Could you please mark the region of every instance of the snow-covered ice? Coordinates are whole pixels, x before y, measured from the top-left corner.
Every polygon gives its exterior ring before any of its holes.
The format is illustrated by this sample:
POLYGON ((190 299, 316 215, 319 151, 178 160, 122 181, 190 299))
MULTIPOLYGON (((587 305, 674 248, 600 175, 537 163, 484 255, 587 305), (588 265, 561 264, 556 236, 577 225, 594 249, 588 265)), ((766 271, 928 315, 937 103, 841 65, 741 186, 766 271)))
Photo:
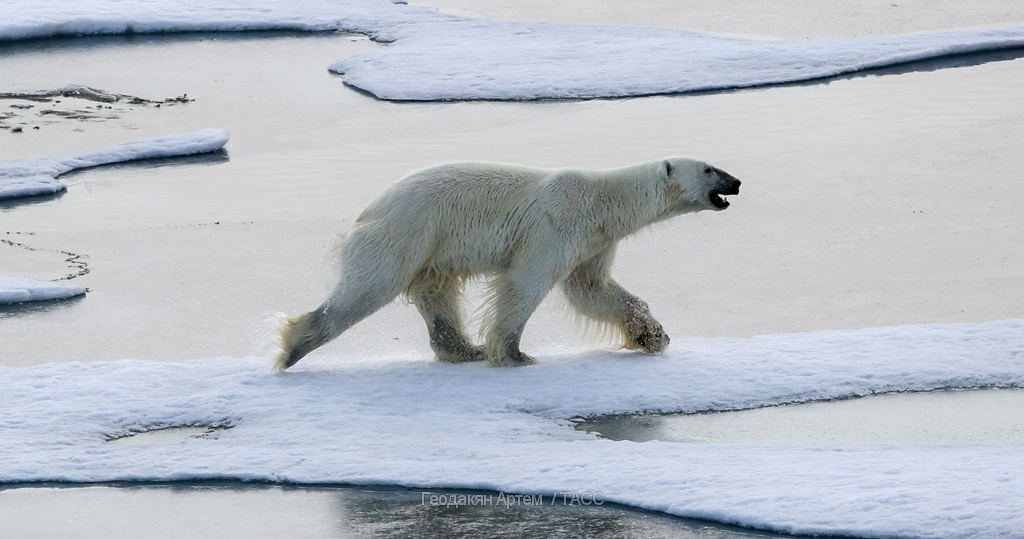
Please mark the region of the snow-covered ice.
POLYGON ((63 299, 85 294, 86 288, 82 286, 63 282, 45 281, 24 278, 10 277, 0 275, 0 304, 11 303, 17 303, 63 299))
POLYGON ((330 69, 344 74, 345 82, 387 100, 537 99, 621 97, 731 89, 811 80, 930 58, 994 49, 1024 46, 1024 26, 1000 29, 951 31, 893 37, 832 40, 770 41, 732 38, 674 29, 647 29, 537 23, 458 21, 438 23, 431 33, 420 26, 385 49, 357 55, 334 64, 330 69))
POLYGON ((378 50, 342 59, 330 68, 344 74, 345 83, 388 100, 519 99, 618 97, 739 88, 808 80, 943 56, 1024 46, 1024 25, 987 29, 958 30, 876 38, 782 41, 731 38, 683 30, 516 22, 496 22, 444 14, 427 7, 395 4, 389 0, 300 0, 292 2, 265 0, 157 0, 127 3, 117 0, 92 0, 86 4, 32 0, 10 0, 0 25, 0 41, 59 35, 202 31, 234 31, 280 29, 311 31, 340 30, 364 33, 388 45, 378 50))
POLYGON ((73 170, 136 160, 155 158, 184 156, 221 150, 229 139, 225 130, 212 128, 198 131, 135 140, 118 144, 110 147, 87 151, 69 156, 0 161, 0 199, 51 194, 65 190, 66 186, 58 180, 59 176, 73 170))
POLYGON ((391 484, 430 488, 455 487, 550 495, 560 491, 600 492, 605 500, 670 513, 783 532, 878 537, 1016 537, 1024 527, 1024 445, 836 446, 783 444, 694 445, 657 442, 613 442, 574 430, 567 420, 580 416, 626 412, 727 410, 895 391, 920 391, 956 387, 1024 387, 1024 319, 979 324, 931 325, 763 336, 747 339, 680 340, 663 356, 563 350, 537 351, 543 363, 512 370, 478 364, 449 365, 421 359, 309 358, 287 375, 270 374, 269 361, 258 359, 212 359, 175 363, 132 361, 50 364, 28 368, 0 368, 0 387, 4 388, 4 414, 0 415, 0 482, 233 479, 295 483, 391 484), (108 439, 167 425, 231 425, 214 439, 195 439, 169 446, 111 444, 108 439))

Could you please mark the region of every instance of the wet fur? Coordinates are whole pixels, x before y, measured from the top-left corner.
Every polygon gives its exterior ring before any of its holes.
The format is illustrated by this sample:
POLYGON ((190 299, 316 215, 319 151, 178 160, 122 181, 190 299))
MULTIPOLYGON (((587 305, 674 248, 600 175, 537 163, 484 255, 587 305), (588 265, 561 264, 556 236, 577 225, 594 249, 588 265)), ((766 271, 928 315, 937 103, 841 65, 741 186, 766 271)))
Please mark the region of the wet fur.
POLYGON ((738 193, 739 181, 719 169, 693 159, 671 158, 608 171, 559 170, 554 171, 499 164, 465 163, 439 166, 415 173, 392 186, 360 215, 345 241, 340 244, 341 275, 333 292, 316 310, 288 319, 281 327, 275 370, 282 371, 403 293, 424 318, 437 359, 448 362, 487 360, 498 366, 524 365, 535 361, 518 348, 527 319, 553 287, 560 286, 572 308, 582 316, 621 335, 625 348, 657 354, 668 346, 669 338, 644 301, 628 292, 609 276, 617 241, 649 225, 681 214, 716 208, 709 200, 709 192, 738 193), (487 276, 481 346, 466 336, 461 300, 466 278, 487 276))

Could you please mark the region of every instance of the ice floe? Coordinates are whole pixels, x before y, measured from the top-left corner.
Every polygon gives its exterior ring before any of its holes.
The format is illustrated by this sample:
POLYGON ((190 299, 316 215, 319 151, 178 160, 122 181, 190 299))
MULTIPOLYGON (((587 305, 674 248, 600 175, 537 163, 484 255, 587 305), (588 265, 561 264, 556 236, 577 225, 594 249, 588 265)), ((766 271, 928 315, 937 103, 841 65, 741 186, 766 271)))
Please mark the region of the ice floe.
POLYGON ((1024 26, 985 30, 961 30, 880 38, 785 41, 764 41, 723 37, 683 30, 475 21, 437 23, 435 32, 424 33, 423 28, 381 50, 360 54, 334 64, 330 69, 344 74, 344 82, 387 100, 502 100, 621 97, 733 89, 811 80, 930 58, 995 49, 1024 46, 1024 26))
POLYGON ((286 375, 271 375, 267 359, 212 359, 175 363, 132 361, 48 364, 29 368, 0 368, 0 387, 4 388, 4 414, 0 415, 0 482, 230 479, 294 483, 376 484, 487 489, 511 493, 552 495, 564 491, 599 493, 605 501, 781 532, 869 537, 1014 537, 1024 528, 1024 445, 954 445, 950 446, 638 443, 605 441, 570 428, 572 417, 623 412, 724 410, 897 391, 919 391, 955 387, 1024 387, 1024 320, 980 324, 932 325, 762 336, 749 339, 680 339, 662 356, 564 350, 537 351, 542 363, 512 370, 478 364, 450 365, 425 359, 309 358, 286 375), (171 426, 230 427, 209 439, 192 439, 171 445, 120 445, 107 440, 171 426))
POLYGON ((92 0, 86 4, 31 0, 10 0, 0 25, 0 41, 60 35, 114 34, 135 32, 235 31, 281 29, 308 31, 339 30, 364 33, 389 44, 377 50, 342 59, 331 66, 348 84, 385 100, 509 100, 620 97, 741 88, 816 79, 932 58, 983 51, 1024 47, 1024 25, 985 29, 954 30, 887 37, 782 41, 731 38, 684 30, 517 22, 499 22, 448 15, 427 7, 396 4, 388 0, 298 0, 290 3, 271 0, 161 0, 127 3, 116 0, 92 0))

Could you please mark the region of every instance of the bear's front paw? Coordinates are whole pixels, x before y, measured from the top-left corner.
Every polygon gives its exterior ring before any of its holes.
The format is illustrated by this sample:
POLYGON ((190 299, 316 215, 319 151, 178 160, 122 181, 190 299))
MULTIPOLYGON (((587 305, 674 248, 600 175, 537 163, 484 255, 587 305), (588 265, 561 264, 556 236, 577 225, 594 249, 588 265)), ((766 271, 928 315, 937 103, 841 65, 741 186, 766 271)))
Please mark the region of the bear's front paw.
POLYGON ((651 320, 645 323, 634 331, 630 337, 625 347, 632 350, 640 350, 646 353, 658 353, 664 351, 669 344, 670 338, 658 322, 651 320))
POLYGON ((644 332, 637 336, 636 341, 637 347, 647 353, 660 353, 666 349, 670 342, 670 337, 663 331, 659 327, 657 332, 644 332))

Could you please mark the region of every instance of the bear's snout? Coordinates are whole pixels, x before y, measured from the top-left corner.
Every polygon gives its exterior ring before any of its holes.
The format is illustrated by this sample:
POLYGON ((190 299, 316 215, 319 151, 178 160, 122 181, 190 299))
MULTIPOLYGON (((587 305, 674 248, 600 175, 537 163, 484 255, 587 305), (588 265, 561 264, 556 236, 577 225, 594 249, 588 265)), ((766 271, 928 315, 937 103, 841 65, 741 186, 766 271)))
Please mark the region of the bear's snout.
POLYGON ((725 182, 723 187, 719 189, 720 193, 724 195, 738 195, 741 181, 735 178, 731 178, 726 182, 725 182))
POLYGON ((708 201, 715 210, 721 210, 725 209, 730 205, 727 199, 724 198, 725 195, 738 195, 741 181, 723 170, 716 167, 710 167, 707 172, 714 171, 714 181, 711 185, 708 195, 708 201))
POLYGON ((713 167, 718 179, 715 183, 715 191, 724 195, 738 195, 741 181, 722 169, 715 167, 713 167))

